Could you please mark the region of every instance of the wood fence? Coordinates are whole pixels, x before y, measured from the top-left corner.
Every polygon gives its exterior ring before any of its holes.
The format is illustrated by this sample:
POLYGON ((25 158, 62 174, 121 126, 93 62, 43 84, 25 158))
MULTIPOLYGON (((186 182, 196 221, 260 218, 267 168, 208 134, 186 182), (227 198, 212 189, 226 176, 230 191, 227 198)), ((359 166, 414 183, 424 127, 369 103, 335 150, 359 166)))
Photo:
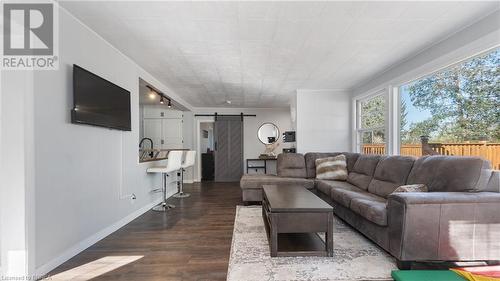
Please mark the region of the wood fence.
MULTIPOLYGON (((472 156, 479 156, 489 161, 494 169, 500 170, 500 143, 429 143, 433 150, 442 155, 472 156)), ((407 155, 420 157, 422 154, 422 148, 421 144, 405 144, 401 146, 400 153, 402 155, 407 155)), ((370 154, 385 154, 385 144, 365 144, 363 147, 363 153, 370 154)))

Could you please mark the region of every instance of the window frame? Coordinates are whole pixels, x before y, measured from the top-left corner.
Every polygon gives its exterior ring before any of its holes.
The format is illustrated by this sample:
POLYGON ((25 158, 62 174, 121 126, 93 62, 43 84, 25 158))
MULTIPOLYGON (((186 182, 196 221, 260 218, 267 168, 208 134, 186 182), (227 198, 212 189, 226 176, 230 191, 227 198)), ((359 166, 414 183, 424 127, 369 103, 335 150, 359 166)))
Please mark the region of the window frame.
POLYGON ((466 57, 442 67, 435 69, 417 77, 397 84, 393 86, 390 86, 392 91, 391 90, 390 98, 394 101, 396 101, 394 105, 392 106, 390 114, 393 118, 394 121, 391 127, 394 127, 394 137, 392 140, 392 144, 391 155, 400 155, 401 149, 401 129, 400 125, 401 113, 401 101, 400 88, 403 86, 428 77, 452 67, 473 59, 477 57, 482 56, 500 49, 500 45, 498 45, 466 57))
POLYGON ((481 49, 481 51, 475 52, 471 55, 464 55, 457 59, 454 59, 452 63, 437 63, 441 65, 434 65, 423 71, 418 70, 419 67, 415 70, 389 80, 385 83, 379 85, 376 89, 354 96, 352 100, 352 108, 353 114, 351 115, 353 119, 352 124, 352 150, 361 154, 360 148, 360 144, 358 131, 360 122, 360 117, 359 102, 368 99, 385 92, 386 96, 386 112, 385 119, 386 123, 385 130, 385 144, 386 154, 391 155, 400 155, 401 143, 401 130, 400 126, 401 112, 401 98, 399 88, 404 85, 424 78, 446 69, 462 63, 474 58, 494 51, 500 48, 500 45, 495 45, 490 47, 481 49))
POLYGON ((389 121, 388 123, 389 111, 389 94, 387 88, 383 88, 373 92, 367 95, 362 96, 355 99, 355 121, 354 140, 355 152, 362 153, 361 147, 362 143, 362 134, 366 132, 371 132, 375 131, 380 130, 384 131, 385 140, 384 145, 386 153, 388 150, 388 129, 389 121), (378 96, 383 96, 385 104, 384 117, 384 125, 367 129, 361 128, 361 103, 377 97, 378 96))

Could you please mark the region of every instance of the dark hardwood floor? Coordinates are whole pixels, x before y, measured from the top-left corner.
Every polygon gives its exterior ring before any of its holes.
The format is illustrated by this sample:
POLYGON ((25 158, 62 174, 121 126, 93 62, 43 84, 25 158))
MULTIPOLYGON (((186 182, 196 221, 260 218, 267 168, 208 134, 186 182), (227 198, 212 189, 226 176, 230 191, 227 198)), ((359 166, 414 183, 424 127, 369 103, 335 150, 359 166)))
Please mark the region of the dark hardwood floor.
POLYGON ((241 191, 238 183, 197 183, 185 186, 185 191, 191 193, 191 197, 182 199, 170 198, 168 203, 175 204, 176 208, 164 213, 149 211, 109 236, 84 251, 49 273, 57 279, 57 273, 68 273, 68 270, 87 265, 99 259, 111 256, 143 256, 142 258, 95 277, 90 280, 135 280, 139 281, 154 280, 225 280, 229 257, 236 205, 241 204, 241 191))

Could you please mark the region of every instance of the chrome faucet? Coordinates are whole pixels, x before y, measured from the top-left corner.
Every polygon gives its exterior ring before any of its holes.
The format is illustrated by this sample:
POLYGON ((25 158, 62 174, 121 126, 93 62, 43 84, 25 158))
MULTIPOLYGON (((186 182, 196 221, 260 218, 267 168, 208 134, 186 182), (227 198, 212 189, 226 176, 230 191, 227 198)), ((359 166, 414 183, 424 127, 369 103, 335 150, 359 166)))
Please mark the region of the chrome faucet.
POLYGON ((152 159, 154 157, 153 144, 153 142, 151 138, 142 138, 139 144, 139 148, 142 148, 142 145, 145 140, 149 140, 150 144, 150 146, 151 152, 150 150, 149 155, 152 159))

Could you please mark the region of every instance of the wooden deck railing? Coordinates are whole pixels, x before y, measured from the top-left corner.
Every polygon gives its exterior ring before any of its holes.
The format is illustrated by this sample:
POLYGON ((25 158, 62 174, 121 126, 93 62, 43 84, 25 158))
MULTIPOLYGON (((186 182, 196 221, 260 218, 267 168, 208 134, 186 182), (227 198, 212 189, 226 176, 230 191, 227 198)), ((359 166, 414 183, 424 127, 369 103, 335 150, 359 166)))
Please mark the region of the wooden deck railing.
MULTIPOLYGON (((433 150, 442 155, 472 156, 478 156, 490 161, 493 168, 500 171, 500 143, 429 143, 433 150)), ((405 144, 401 146, 400 153, 402 155, 407 155, 419 157, 422 156, 422 148, 421 144, 405 144)), ((370 154, 385 154, 385 144, 365 144, 363 147, 363 153, 370 154)))

